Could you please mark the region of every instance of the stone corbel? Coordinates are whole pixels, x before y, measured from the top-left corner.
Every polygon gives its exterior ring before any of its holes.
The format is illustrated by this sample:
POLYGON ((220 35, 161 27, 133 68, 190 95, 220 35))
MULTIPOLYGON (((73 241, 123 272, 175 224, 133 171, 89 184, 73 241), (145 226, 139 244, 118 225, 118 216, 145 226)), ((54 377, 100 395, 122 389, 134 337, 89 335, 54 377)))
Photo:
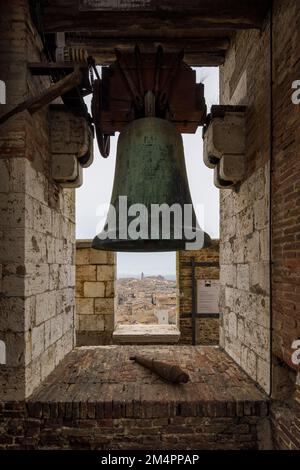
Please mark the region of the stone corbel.
POLYGON ((77 158, 72 154, 52 154, 52 175, 53 179, 63 187, 71 187, 75 188, 81 186, 83 181, 83 171, 81 166, 77 158))
POLYGON ((205 165, 209 168, 214 169, 214 183, 217 188, 231 188, 235 185, 243 180, 245 172, 245 114, 246 108, 242 106, 213 106, 203 133, 204 144, 203 157, 205 165))
POLYGON ((63 187, 71 187, 76 188, 81 186, 83 181, 83 173, 82 169, 91 165, 93 161, 93 133, 91 127, 85 118, 75 116, 67 110, 64 105, 52 105, 50 108, 50 129, 52 162, 52 176, 55 181, 63 187))

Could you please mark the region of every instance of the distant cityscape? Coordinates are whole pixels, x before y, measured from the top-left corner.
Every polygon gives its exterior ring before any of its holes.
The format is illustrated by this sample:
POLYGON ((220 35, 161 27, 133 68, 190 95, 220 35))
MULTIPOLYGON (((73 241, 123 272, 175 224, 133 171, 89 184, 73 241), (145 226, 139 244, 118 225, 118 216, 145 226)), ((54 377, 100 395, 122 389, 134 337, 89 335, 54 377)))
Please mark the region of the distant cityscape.
MULTIPOLYGON (((140 280, 141 278, 141 274, 129 274, 123 273, 119 274, 118 272, 118 279, 136 279, 140 280)), ((172 281, 176 281, 176 274, 165 274, 161 275, 161 274, 157 277, 163 277, 164 279, 172 281)), ((144 274, 144 277, 149 278, 156 278, 157 276, 155 275, 150 275, 144 274)))
POLYGON ((142 272, 141 275, 126 277, 120 276, 116 283, 116 315, 117 323, 124 324, 176 324, 177 297, 176 288, 176 276, 170 275, 171 279, 167 279, 167 275, 146 276, 142 272))

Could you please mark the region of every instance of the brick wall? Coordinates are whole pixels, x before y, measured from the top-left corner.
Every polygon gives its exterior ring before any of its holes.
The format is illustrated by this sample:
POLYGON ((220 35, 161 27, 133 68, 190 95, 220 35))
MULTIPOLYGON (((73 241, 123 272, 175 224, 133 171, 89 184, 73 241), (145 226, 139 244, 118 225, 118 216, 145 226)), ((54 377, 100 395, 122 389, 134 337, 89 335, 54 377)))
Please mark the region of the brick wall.
POLYGON ((300 174, 299 157, 299 107, 291 103, 292 81, 300 79, 300 53, 299 42, 300 3, 296 0, 275 0, 273 14, 273 87, 271 96, 270 51, 270 21, 267 22, 262 32, 243 32, 238 34, 226 58, 225 66, 221 68, 221 102, 225 104, 245 104, 247 108, 247 180, 235 191, 221 191, 221 241, 220 248, 223 316, 221 330, 221 343, 229 354, 266 390, 270 391, 269 355, 270 339, 269 261, 270 241, 272 249, 272 270, 271 274, 272 296, 272 325, 273 331, 272 356, 272 419, 275 444, 277 448, 300 449, 299 428, 299 385, 295 383, 299 366, 292 363, 292 342, 300 337, 299 282, 300 271, 299 252, 299 178, 300 174), (273 156, 271 169, 269 162, 273 134, 273 156), (273 94, 273 117, 271 113, 271 98, 273 94), (271 178, 271 200, 269 194, 270 174, 271 178), (271 222, 272 240, 268 235, 271 222), (270 204, 272 221, 268 216, 270 204))
MULTIPOLYGON (((0 366, 0 397, 11 399, 24 399, 46 377, 73 346, 75 269, 74 264, 75 218, 74 190, 63 190, 51 181, 50 170, 49 120, 47 107, 32 116, 26 111, 12 118, 0 128, 0 284, 1 288, 0 303, 0 339, 6 343, 7 363, 0 366)), ((13 0, 1 5, 0 32, 1 47, 0 56, 1 77, 7 84, 7 105, 1 105, 1 113, 9 109, 29 96, 50 85, 48 79, 31 76, 27 62, 46 60, 41 53, 42 45, 30 19, 27 2, 23 0, 13 0)))
POLYGON ((77 346, 90 345, 111 344, 112 340, 112 335, 114 328, 114 295, 116 271, 116 256, 114 252, 98 251, 91 248, 92 240, 79 240, 76 244, 76 342, 77 346))
POLYGON ((291 100, 291 88, 293 80, 300 80, 300 3, 296 0, 279 1, 275 0, 273 22, 273 58, 274 80, 273 93, 274 115, 273 125, 274 141, 274 149, 272 169, 272 300, 273 322, 273 360, 275 366, 273 370, 273 394, 276 399, 272 407, 274 437, 277 449, 300 449, 300 392, 299 365, 293 364, 291 359, 293 351, 291 347, 294 340, 300 339, 300 237, 299 211, 300 203, 300 160, 299 156, 300 148, 299 119, 300 106, 294 105, 291 100))
MULTIPOLYGON (((192 318, 188 318, 184 315, 190 315, 192 311, 192 267, 185 265, 190 262, 193 257, 196 262, 219 262, 219 245, 218 241, 214 241, 212 246, 198 251, 181 251, 177 253, 177 278, 178 298, 179 328, 181 333, 180 342, 183 344, 192 344, 192 318)), ((219 319, 211 318, 205 318, 196 320, 196 338, 197 344, 208 345, 214 345, 219 344, 219 319)), ((203 279, 219 279, 219 267, 195 267, 195 276, 196 280, 203 279)))
POLYGON ((136 403, 136 406, 124 406, 120 403, 113 407, 111 403, 77 402, 70 403, 57 402, 39 403, 0 403, 1 422, 0 427, 0 450, 59 449, 96 450, 129 449, 183 450, 225 450, 270 449, 268 439, 267 404, 257 402, 251 406, 239 406, 235 403, 228 404, 227 416, 224 416, 224 410, 220 403, 209 402, 206 406, 196 403, 182 403, 181 407, 171 406, 174 404, 164 403, 155 404, 149 403, 136 403))
POLYGON ((300 337, 300 221, 299 217, 300 197, 300 160, 299 155, 300 149, 299 118, 300 107, 293 104, 291 100, 291 88, 293 80, 300 80, 300 33, 299 29, 300 15, 300 4, 295 0, 288 0, 287 2, 275 1, 274 10, 274 68, 276 72, 273 91, 274 101, 274 148, 272 180, 272 256, 273 324, 274 329, 273 344, 273 353, 292 368, 297 369, 291 360, 293 351, 291 347, 294 340, 300 337), (288 29, 290 33, 286 35, 288 29))
POLYGON ((220 71, 220 104, 247 105, 246 122, 246 157, 247 175, 245 181, 238 187, 232 190, 220 190, 220 272, 221 284, 220 309, 222 316, 221 323, 220 344, 233 359, 256 381, 267 391, 269 390, 270 334, 269 253, 269 168, 270 146, 270 77, 269 24, 261 31, 247 31, 238 33, 227 55, 225 64, 220 71))

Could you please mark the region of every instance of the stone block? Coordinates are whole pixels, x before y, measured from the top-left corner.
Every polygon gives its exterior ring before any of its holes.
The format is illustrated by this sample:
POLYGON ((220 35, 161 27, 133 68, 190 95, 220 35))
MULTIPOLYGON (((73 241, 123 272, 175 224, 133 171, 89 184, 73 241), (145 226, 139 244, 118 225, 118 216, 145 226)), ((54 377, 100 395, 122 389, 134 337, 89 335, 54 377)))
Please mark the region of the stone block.
POLYGON ((17 188, 16 191, 24 191, 33 198, 43 204, 48 205, 48 193, 45 189, 48 185, 47 177, 45 173, 37 169, 25 158, 23 165, 19 162, 15 160, 12 164, 13 173, 14 177, 12 182, 13 188, 17 188))
POLYGON ((56 315, 56 294, 53 290, 52 292, 47 292, 40 294, 36 295, 36 308, 35 325, 37 326, 56 315))
POLYGON ((97 266, 97 280, 100 281, 112 281, 116 278, 115 269, 113 265, 99 265, 101 266, 97 266))
POLYGON ((35 359, 37 360, 33 361, 29 364, 28 365, 25 370, 25 396, 27 396, 31 395, 35 388, 36 388, 40 385, 41 381, 41 364, 39 359, 35 359))
POLYGON ((25 245, 25 254, 27 263, 47 263, 47 240, 44 234, 38 232, 32 229, 27 228, 26 232, 25 245))
POLYGON ((105 283, 103 282, 84 282, 84 287, 83 289, 84 293, 84 297, 95 297, 93 298, 100 297, 105 297, 105 283))
POLYGON ((107 257, 107 264, 116 264, 117 260, 117 254, 114 252, 112 252, 108 251, 107 253, 106 251, 107 257))
MULTIPOLYGON (((96 281, 96 266, 90 265, 84 265, 80 266, 79 264, 76 269, 76 280, 81 281, 96 281)), ((98 274, 97 272, 97 280, 101 280, 103 279, 99 279, 98 274)))
POLYGON ((43 322, 42 324, 32 329, 32 339, 31 337, 32 343, 32 356, 33 360, 39 357, 45 349, 45 327, 43 322))
POLYGON ((51 345, 47 350, 43 352, 40 358, 41 376, 41 380, 43 380, 52 372, 55 367, 55 361, 56 349, 55 345, 51 345))
POLYGON ((113 331, 114 329, 114 319, 113 315, 105 315, 104 318, 104 327, 105 331, 113 331))
POLYGON ((224 242, 231 240, 230 239, 236 235, 236 216, 234 215, 226 216, 227 208, 228 210, 227 204, 225 204, 224 207, 225 214, 220 225, 220 237, 223 243, 224 242))
POLYGON ((61 338, 63 330, 63 316, 61 315, 57 315, 57 316, 51 319, 51 341, 52 343, 56 342, 59 338, 61 338))
POLYGON ((106 265, 108 260, 108 252, 99 250, 96 250, 91 248, 89 251, 90 251, 90 256, 89 260, 90 264, 102 264, 106 265))
POLYGON ((267 329, 269 329, 270 325, 270 299, 269 295, 254 295, 255 301, 254 317, 254 321, 259 325, 267 329))
POLYGON ((110 282, 105 282, 105 297, 114 297, 115 293, 115 283, 112 281, 108 281, 110 282))
POLYGON ((260 254, 259 251, 259 232, 253 232, 251 235, 246 238, 245 251, 245 262, 249 262, 250 263, 259 261, 260 254))
POLYGON ((242 343, 244 342, 245 332, 244 323, 244 319, 240 318, 238 318, 237 327, 237 334, 238 338, 241 342, 242 343))
POLYGON ((270 233, 269 228, 265 228, 259 232, 259 240, 260 256, 260 260, 263 261, 269 261, 270 257, 270 233))
POLYGON ((68 287, 68 288, 61 290, 57 296, 56 313, 58 314, 69 311, 74 308, 75 304, 74 291, 73 287, 68 287))
POLYGON ((235 313, 234 312, 230 312, 228 320, 229 320, 228 327, 228 333, 231 339, 237 338, 237 317, 235 313))
POLYGON ((242 237, 250 235, 253 232, 254 228, 254 219, 253 210, 252 206, 249 206, 237 214, 236 219, 236 232, 238 237, 242 237))
POLYGON ((25 289, 25 296, 29 296, 37 294, 42 293, 48 290, 49 282, 49 264, 38 264, 27 263, 26 266, 25 289))
POLYGON ((76 290, 75 294, 76 298, 79 297, 84 297, 85 293, 84 295, 84 282, 78 281, 76 281, 76 290))
POLYGON ((45 329, 45 349, 49 349, 47 348, 52 344, 51 339, 51 318, 44 323, 45 329))
POLYGON ((255 229, 259 230, 263 229, 267 227, 269 222, 269 203, 267 197, 263 197, 263 198, 258 200, 254 202, 254 223, 255 229))
POLYGON ((229 307, 232 311, 234 308, 234 298, 235 300, 234 294, 235 290, 233 288, 229 287, 225 287, 225 303, 226 307, 229 307))
POLYGON ((112 298, 98 298, 96 299, 95 300, 95 314, 101 314, 106 316, 107 315, 112 315, 113 317, 114 311, 114 299, 112 298))
POLYGON ((46 238, 46 246, 47 258, 47 262, 50 264, 52 264, 56 262, 56 249, 55 251, 56 245, 56 239, 51 235, 47 235, 46 238))
POLYGON ((90 262, 90 249, 88 248, 79 248, 81 249, 76 249, 76 265, 88 265, 90 262))
POLYGON ((91 315, 95 313, 101 313, 102 312, 96 312, 96 306, 95 308, 95 312, 94 311, 94 302, 100 301, 104 301, 107 299, 102 299, 86 298, 78 298, 76 301, 76 314, 79 315, 91 315))
POLYGON ((239 364, 240 364, 241 360, 241 346, 242 346, 239 340, 237 338, 234 342, 230 337, 228 337, 225 332, 224 344, 224 348, 229 355, 230 356, 239 364))
POLYGON ((74 331, 75 326, 74 323, 74 308, 70 306, 70 310, 68 310, 63 313, 62 314, 62 332, 64 336, 68 331, 74 331))
POLYGON ((262 360, 268 361, 269 356, 270 334, 268 330, 262 326, 258 325, 253 322, 245 321, 245 345, 254 350, 257 356, 261 357, 262 360))
MULTIPOLYGON (((266 169, 270 167, 268 163, 266 165, 260 168, 254 172, 249 177, 247 181, 248 191, 249 195, 249 199, 253 201, 258 200, 264 197, 268 192, 268 183, 266 178, 266 169)), ((270 171, 268 170, 267 170, 268 173, 270 171)))
POLYGON ((104 325, 105 325, 103 316, 97 315, 81 315, 83 316, 79 316, 79 327, 81 331, 104 331, 104 325))
POLYGON ((239 289, 248 291, 250 286, 250 280, 249 265, 247 264, 238 264, 237 267, 237 288, 239 289))
POLYGON ((55 359, 55 365, 57 366, 62 359, 73 349, 75 341, 74 340, 74 333, 73 329, 66 331, 66 334, 55 343, 56 350, 55 359))
POLYGON ((225 265, 221 266, 220 271, 220 280, 221 284, 226 285, 229 287, 236 287, 237 279, 237 271, 236 266, 232 264, 233 265, 225 265))
MULTIPOLYGON (((46 233, 51 233, 51 228, 52 220, 51 209, 46 205, 41 203, 35 199, 32 198, 31 204, 32 202, 33 218, 33 226, 34 230, 39 232, 46 233)), ((27 205, 27 201, 26 199, 26 203, 27 205)))
POLYGON ((256 380, 257 376, 257 357, 255 353, 249 348, 245 346, 242 346, 241 355, 241 366, 250 376, 253 380, 256 380))
POLYGON ((63 336, 69 331, 74 331, 75 325, 74 314, 75 310, 74 307, 70 307, 70 309, 62 313, 62 322, 63 332, 63 336))
POLYGON ((251 291, 256 293, 265 295, 270 293, 270 274, 269 263, 264 262, 255 263, 251 264, 250 269, 250 283, 251 291))
POLYGON ((225 264, 232 264, 233 256, 233 250, 231 242, 226 242, 224 243, 220 243, 220 262, 222 265, 225 264))
POLYGON ((234 214, 237 214, 244 210, 248 206, 249 202, 249 193, 248 188, 247 181, 243 183, 242 183, 238 190, 234 192, 232 192, 232 197, 234 210, 234 214))

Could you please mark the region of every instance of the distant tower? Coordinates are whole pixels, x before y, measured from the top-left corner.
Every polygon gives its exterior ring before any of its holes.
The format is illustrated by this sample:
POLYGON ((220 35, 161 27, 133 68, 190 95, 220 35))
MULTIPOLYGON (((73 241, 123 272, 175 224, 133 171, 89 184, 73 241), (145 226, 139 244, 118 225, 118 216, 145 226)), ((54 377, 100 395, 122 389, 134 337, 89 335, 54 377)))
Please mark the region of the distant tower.
POLYGON ((144 273, 142 271, 141 276, 141 280, 144 280, 144 273))

